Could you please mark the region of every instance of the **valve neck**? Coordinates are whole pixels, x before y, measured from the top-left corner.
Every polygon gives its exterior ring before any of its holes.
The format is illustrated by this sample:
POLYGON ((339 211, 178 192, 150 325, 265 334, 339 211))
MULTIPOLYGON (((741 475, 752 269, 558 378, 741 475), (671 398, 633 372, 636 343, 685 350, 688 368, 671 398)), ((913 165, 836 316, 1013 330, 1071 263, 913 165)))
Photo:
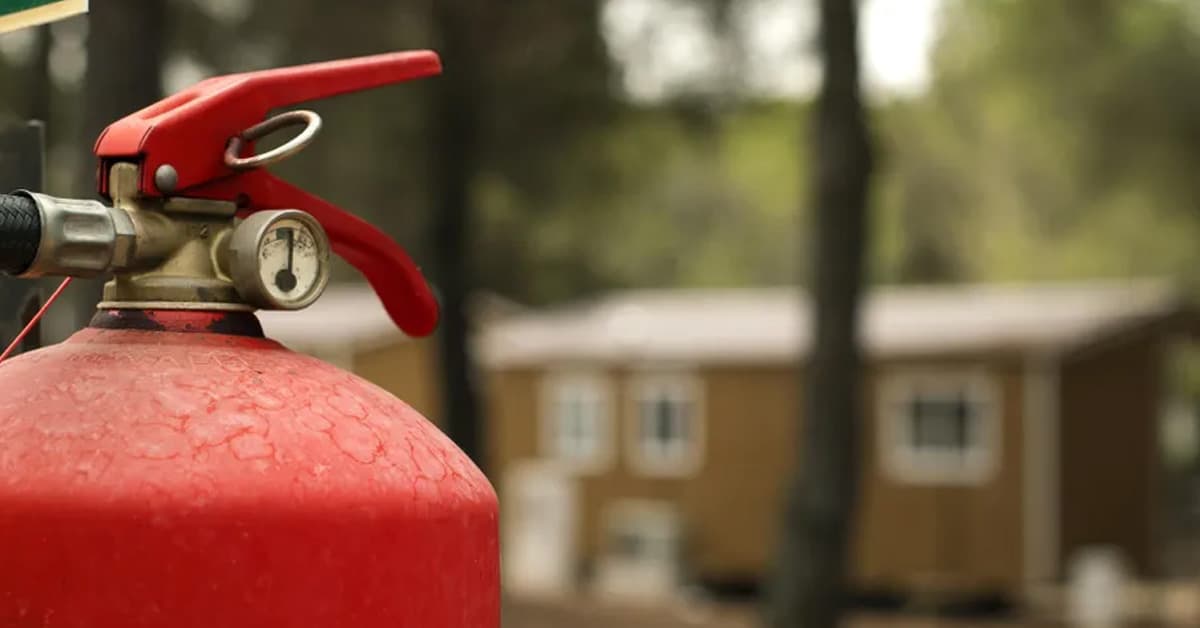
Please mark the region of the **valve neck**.
POLYGON ((100 309, 242 311, 255 309, 243 300, 234 286, 227 268, 227 243, 236 224, 236 204, 229 202, 181 197, 147 198, 138 194, 139 168, 133 163, 117 162, 109 170, 109 191, 116 210, 126 216, 133 225, 133 249, 129 265, 115 268, 113 279, 106 283, 100 309))
POLYGON ((174 310, 106 309, 99 309, 91 320, 89 327, 99 329, 141 331, 187 333, 207 333, 259 338, 265 337, 261 324, 252 312, 174 310))

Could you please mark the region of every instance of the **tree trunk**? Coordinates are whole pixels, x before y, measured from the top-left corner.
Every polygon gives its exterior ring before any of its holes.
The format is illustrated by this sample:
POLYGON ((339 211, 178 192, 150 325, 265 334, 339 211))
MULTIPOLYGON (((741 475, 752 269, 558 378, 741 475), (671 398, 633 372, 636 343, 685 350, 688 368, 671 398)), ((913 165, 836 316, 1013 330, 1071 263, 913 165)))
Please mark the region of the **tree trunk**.
MULTIPOLYGON (((88 16, 87 66, 84 82, 82 135, 78 139, 77 150, 82 161, 75 178, 73 194, 85 198, 96 197, 96 162, 91 150, 101 131, 114 121, 152 103, 162 96, 161 73, 163 65, 167 6, 166 0, 106 0, 91 4, 88 16)), ((49 341, 59 341, 88 323, 101 296, 103 280, 74 281, 57 305, 48 312, 44 330, 49 341)))
MULTIPOLYGON (((0 127, 0 192, 5 193, 19 189, 40 191, 44 182, 45 152, 44 126, 29 123, 0 127)), ((0 275, 0 352, 6 347, 32 318, 41 301, 40 287, 45 280, 18 279, 0 275)), ((17 349, 17 354, 40 347, 40 325, 34 328, 17 349)))
POLYGON ((482 51, 478 49, 477 14, 485 10, 469 0, 437 0, 433 2, 434 22, 440 42, 439 49, 446 73, 435 80, 433 152, 433 215, 431 220, 434 285, 440 296, 442 315, 439 331, 439 359, 443 423, 449 436, 480 467, 484 467, 482 431, 470 341, 469 299, 474 286, 471 261, 473 204, 471 186, 479 167, 480 111, 483 107, 478 65, 482 51))
MULTIPOLYGON (((36 27, 32 61, 26 71, 24 94, 24 117, 30 121, 39 121, 42 125, 39 132, 27 127, 20 133, 31 140, 40 134, 42 140, 28 143, 29 155, 23 155, 19 162, 24 167, 5 171, 0 177, 0 191, 6 193, 19 188, 44 192, 46 148, 49 144, 48 134, 52 85, 49 72, 49 58, 52 40, 49 24, 36 27)), ((31 319, 41 303, 43 288, 51 284, 46 280, 0 278, 0 351, 4 348, 31 319)), ((23 353, 41 347, 40 323, 23 340, 15 353, 23 353)))
POLYGON ((812 293, 813 341, 807 365, 799 463, 795 477, 791 480, 782 519, 781 542, 772 584, 767 622, 774 628, 830 628, 838 624, 845 598, 848 555, 859 476, 860 387, 861 353, 856 339, 866 240, 866 210, 872 157, 859 90, 859 71, 857 47, 857 3, 853 0, 820 0, 820 48, 823 56, 824 78, 816 108, 813 195, 815 226, 812 293))
MULTIPOLYGON (((53 40, 50 25, 46 24, 36 27, 33 58, 28 71, 26 117, 31 120, 37 120, 47 124, 48 129, 51 107, 51 96, 53 89, 53 84, 50 77, 49 60, 53 40)), ((50 146, 50 142, 47 135, 46 145, 50 146)))

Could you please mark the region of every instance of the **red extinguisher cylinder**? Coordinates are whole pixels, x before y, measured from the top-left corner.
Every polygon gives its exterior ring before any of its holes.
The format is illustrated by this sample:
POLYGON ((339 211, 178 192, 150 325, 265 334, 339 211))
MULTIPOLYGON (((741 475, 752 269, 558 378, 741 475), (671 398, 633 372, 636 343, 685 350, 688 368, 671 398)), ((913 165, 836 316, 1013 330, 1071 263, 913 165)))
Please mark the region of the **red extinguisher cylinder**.
POLYGON ((496 497, 485 477, 436 427, 403 402, 354 375, 263 338, 252 313, 101 311, 92 325, 61 344, 16 357, 0 368, 0 626, 229 628, 346 627, 494 628, 500 624, 496 497))

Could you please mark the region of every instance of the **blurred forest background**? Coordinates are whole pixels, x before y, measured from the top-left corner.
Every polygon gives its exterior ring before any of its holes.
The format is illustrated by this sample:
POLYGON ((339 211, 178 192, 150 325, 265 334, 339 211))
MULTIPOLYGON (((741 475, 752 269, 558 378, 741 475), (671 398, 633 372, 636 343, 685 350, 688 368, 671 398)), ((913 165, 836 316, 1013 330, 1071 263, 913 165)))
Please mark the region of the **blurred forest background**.
MULTIPOLYGON (((747 46, 746 16, 803 0, 661 0, 645 3, 667 20, 700 24, 701 40, 684 42, 710 66, 648 91, 629 87, 636 67, 662 36, 653 25, 618 38, 606 26, 616 3, 515 0, 500 8, 468 2, 342 0, 176 0, 168 3, 106 0, 92 14, 107 36, 89 46, 102 65, 88 63, 87 19, 0 37, 4 115, 48 119, 50 193, 86 193, 92 186, 91 143, 104 123, 209 75, 407 48, 434 47, 446 53, 447 77, 318 104, 328 125, 315 147, 281 168, 282 174, 364 216, 402 241, 435 277, 457 249, 439 253, 438 221, 447 219, 442 191, 461 182, 470 221, 463 222, 469 287, 495 291, 521 302, 545 304, 616 287, 781 284, 806 278, 804 215, 808 99, 774 93, 754 80, 765 72, 747 46), (437 161, 449 119, 468 134, 472 155, 445 168, 437 161)), ((915 94, 871 94, 871 117, 880 151, 869 278, 883 283, 1156 275, 1191 280, 1200 266, 1197 162, 1200 149, 1200 5, 1184 0, 947 1, 942 4, 929 84, 915 94)), ((809 25, 797 28, 796 55, 811 54, 809 25)))

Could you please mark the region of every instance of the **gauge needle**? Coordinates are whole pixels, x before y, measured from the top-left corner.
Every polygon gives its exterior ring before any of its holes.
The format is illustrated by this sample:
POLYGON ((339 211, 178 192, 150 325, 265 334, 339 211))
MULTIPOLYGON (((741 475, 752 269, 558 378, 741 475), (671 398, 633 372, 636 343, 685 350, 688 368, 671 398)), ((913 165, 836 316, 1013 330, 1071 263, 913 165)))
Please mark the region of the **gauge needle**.
POLYGON ((288 243, 287 270, 289 273, 293 273, 294 245, 294 231, 289 228, 284 230, 288 243))
POLYGON ((293 271, 294 257, 294 230, 290 228, 283 228, 279 230, 281 239, 287 239, 287 267, 276 272, 275 283, 278 288, 285 292, 289 292, 295 288, 297 283, 297 279, 293 271))

